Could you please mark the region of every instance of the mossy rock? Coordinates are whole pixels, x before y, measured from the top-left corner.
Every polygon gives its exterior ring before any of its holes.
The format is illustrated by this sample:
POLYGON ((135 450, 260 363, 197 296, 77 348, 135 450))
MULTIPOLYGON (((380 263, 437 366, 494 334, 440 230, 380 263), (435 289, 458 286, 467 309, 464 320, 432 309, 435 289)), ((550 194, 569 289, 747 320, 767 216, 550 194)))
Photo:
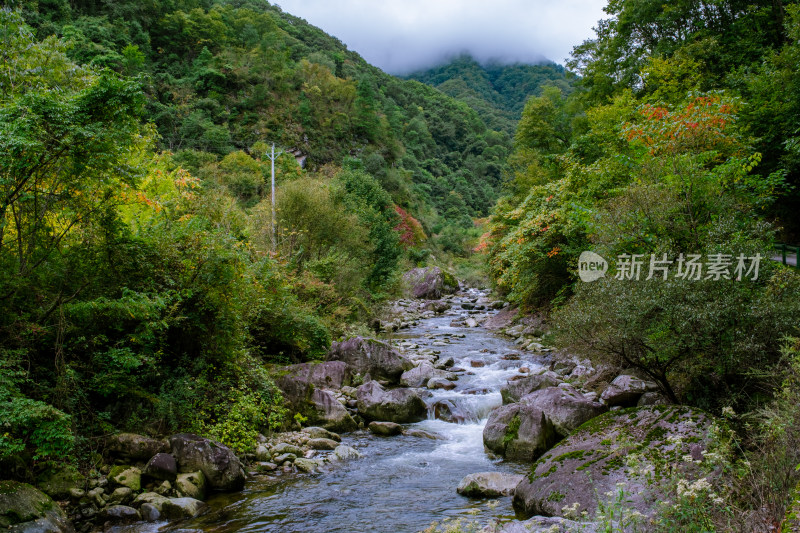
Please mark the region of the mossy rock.
POLYGON ((138 467, 123 465, 117 465, 112 468, 108 476, 109 481, 116 486, 121 486, 130 488, 132 491, 137 492, 141 490, 141 478, 142 472, 138 467))
POLYGON ((57 500, 61 500, 69 498, 71 489, 78 488, 82 485, 83 481, 82 477, 74 467, 67 466, 59 470, 54 471, 39 477, 36 484, 40 490, 52 498, 57 500))
POLYGON ((563 516, 562 508, 579 504, 578 512, 585 511, 591 516, 598 509, 599 497, 605 504, 607 492, 618 492, 620 483, 635 510, 647 515, 652 514, 658 501, 666 497, 662 492, 662 482, 670 475, 679 475, 688 481, 700 477, 700 466, 683 459, 690 454, 694 460, 702 459, 702 452, 712 445, 708 434, 714 419, 702 411, 684 406, 651 406, 625 409, 606 413, 588 421, 546 453, 533 465, 531 473, 516 489, 513 502, 518 513, 528 517, 536 515, 563 516), (640 474, 645 470, 652 472, 647 476, 640 474))
POLYGON ((28 484, 11 481, 0 481, 0 528, 15 531, 41 531, 70 533, 74 531, 63 512, 49 496, 28 484))

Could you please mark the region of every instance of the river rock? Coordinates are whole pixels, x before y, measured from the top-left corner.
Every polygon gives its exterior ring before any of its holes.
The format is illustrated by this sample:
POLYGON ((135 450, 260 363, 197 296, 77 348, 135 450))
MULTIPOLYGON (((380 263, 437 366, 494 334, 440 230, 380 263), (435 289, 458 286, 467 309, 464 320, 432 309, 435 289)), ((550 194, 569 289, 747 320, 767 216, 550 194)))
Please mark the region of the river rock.
POLYGON ((162 504, 160 512, 163 517, 170 520, 175 520, 189 518, 193 518, 199 515, 205 509, 205 503, 196 499, 188 497, 172 498, 168 499, 162 504))
POLYGON ((392 422, 382 422, 374 421, 369 423, 368 429, 375 435, 384 436, 391 436, 400 435, 403 431, 402 425, 392 422))
POLYGON ((350 446, 345 445, 341 444, 334 451, 334 456, 339 460, 343 460, 356 459, 362 457, 362 454, 350 446))
POLYGON ((155 522, 159 520, 161 516, 160 511, 152 504, 144 503, 139 510, 142 521, 143 520, 146 522, 155 522))
POLYGON ((177 476, 177 465, 175 459, 171 454, 165 453, 159 453, 152 457, 145 467, 143 474, 144 475, 153 479, 174 481, 177 476))
POLYGON ((466 475, 461 481, 456 489, 459 494, 471 497, 494 497, 505 496, 513 494, 514 490, 524 476, 520 475, 497 472, 483 472, 466 475))
POLYGON ((386 390, 376 381, 371 381, 358 388, 357 397, 359 414, 371 420, 384 421, 401 423, 417 421, 423 418, 426 412, 426 407, 424 402, 413 390, 405 388, 386 390))
POLYGON ((302 433, 306 434, 311 438, 321 438, 333 440, 341 443, 341 439, 340 435, 320 427, 313 426, 311 427, 307 427, 302 429, 302 433))
POLYGON ((141 518, 139 511, 131 507, 123 505, 112 505, 102 510, 101 519, 116 525, 132 523, 140 520, 141 518))
POLYGON ((421 387, 433 377, 436 369, 434 367, 429 361, 423 361, 417 366, 404 372, 401 376, 399 384, 403 386, 416 388, 421 387))
POLYGON ((158 453, 165 452, 169 452, 169 443, 164 440, 151 438, 133 433, 120 433, 109 438, 107 442, 107 450, 111 453, 123 459, 129 459, 135 461, 147 461, 152 457, 158 453))
POLYGON ((0 481, 0 529, 18 533, 33 533, 37 532, 56 533, 75 533, 73 528, 62 509, 48 496, 30 485, 13 481, 0 481))
POLYGON ((297 456, 302 456, 303 452, 302 448, 293 444, 285 442, 280 442, 271 448, 272 455, 278 455, 282 454, 289 453, 293 454, 297 456))
POLYGON ((141 478, 142 472, 139 468, 132 466, 118 465, 111 468, 108 477, 109 482, 114 486, 122 486, 130 488, 132 491, 137 492, 141 489, 141 478))
POLYGON ((135 497, 131 505, 131 506, 135 508, 139 508, 146 503, 153 506, 160 511, 164 502, 168 500, 168 498, 159 494, 152 492, 143 492, 135 497))
POLYGON ((423 307, 423 309, 430 310, 435 313, 439 314, 443 313, 451 308, 451 304, 440 300, 437 300, 426 303, 423 307))
POLYGON ((413 363, 404 357, 396 350, 386 343, 374 339, 357 336, 347 340, 333 343, 327 357, 328 361, 343 361, 356 373, 362 376, 369 374, 372 379, 382 379, 394 384, 398 383, 402 374, 414 367, 413 363))
POLYGON ((450 390, 455 389, 457 385, 451 381, 441 377, 433 377, 427 382, 426 387, 434 390, 439 389, 450 390))
POLYGON ((629 502, 628 507, 646 515, 652 514, 658 503, 670 497, 660 492, 658 485, 649 483, 651 478, 672 477, 693 481, 699 474, 698 466, 682 459, 687 455, 700 458, 708 445, 712 419, 702 411, 684 406, 624 408, 606 413, 586 423, 549 451, 535 464, 532 473, 517 486, 513 500, 514 507, 521 516, 543 515, 563 516, 562 508, 577 505, 576 512, 586 511, 590 518, 598 508, 598 496, 604 499, 607 492, 617 492, 621 483, 629 502), (632 470, 627 468, 626 459, 634 459, 638 466, 632 470))
POLYGON ((608 408, 601 403, 592 401, 587 398, 570 385, 563 384, 558 387, 549 387, 535 391, 521 398, 520 403, 530 405, 542 410, 547 418, 553 425, 556 431, 561 437, 565 437, 585 422, 605 412, 608 408))
POLYGON ((408 436, 420 438, 426 438, 432 440, 444 440, 444 437, 437 434, 417 429, 408 429, 403 431, 403 435, 408 436))
POLYGON ((438 299, 447 294, 455 293, 458 289, 458 282, 454 276, 438 267, 421 267, 410 270, 403 275, 403 280, 410 296, 420 299, 438 299))
POLYGON ((556 435, 554 428, 545 416, 542 410, 526 404, 510 404, 496 409, 491 412, 483 432, 483 438, 484 446, 489 450, 508 459, 526 461, 534 461, 549 449, 555 441, 556 435))
POLYGON ((469 414, 459 407, 456 403, 451 400, 439 400, 432 405, 431 409, 435 418, 446 422, 455 423, 463 423, 469 419, 469 414))
POLYGON ((601 395, 601 400, 610 407, 617 406, 621 406, 626 407, 635 406, 642 395, 647 392, 654 392, 658 391, 658 386, 653 382, 644 380, 634 376, 628 375, 621 375, 616 377, 601 395))
POLYGON ((319 463, 315 460, 301 457, 294 461, 294 466, 299 470, 303 472, 310 473, 314 472, 319 466, 319 463))
POLYGON ((333 450, 337 447, 339 443, 335 440, 324 438, 317 438, 313 439, 309 439, 306 444, 309 448, 316 450, 333 450))
POLYGON ((217 490, 228 491, 234 491, 243 489, 246 477, 244 468, 238 458, 230 448, 214 441, 192 434, 184 433, 170 437, 172 452, 177 462, 180 472, 184 473, 202 471, 210 487, 217 490))
POLYGON ((110 505, 127 505, 133 498, 133 492, 130 488, 126 487, 118 487, 106 498, 106 503, 110 505))
POLYGON ((297 459, 297 455, 293 453, 283 453, 276 456, 272 459, 276 464, 280 465, 287 462, 292 463, 297 459))
POLYGON ((549 387, 556 387, 561 383, 562 379, 553 372, 547 371, 542 373, 530 375, 512 381, 508 381, 500 390, 504 405, 517 402, 524 396, 537 390, 549 387))
POLYGON ((184 473, 177 475, 174 485, 180 495, 200 500, 204 500, 206 495, 207 487, 207 481, 201 470, 196 472, 184 473))

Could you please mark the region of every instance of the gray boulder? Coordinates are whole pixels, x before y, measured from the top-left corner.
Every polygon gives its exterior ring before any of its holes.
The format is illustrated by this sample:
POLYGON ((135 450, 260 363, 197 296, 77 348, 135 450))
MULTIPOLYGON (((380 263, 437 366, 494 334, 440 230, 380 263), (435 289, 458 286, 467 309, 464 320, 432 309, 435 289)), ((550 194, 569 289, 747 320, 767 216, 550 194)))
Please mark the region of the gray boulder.
POLYGON ((185 473, 199 471, 203 473, 210 487, 217 490, 226 491, 234 491, 243 489, 246 477, 244 468, 240 461, 230 448, 214 441, 191 434, 184 433, 170 437, 170 444, 180 472, 185 473))
POLYGON ((557 387, 562 381, 561 377, 552 372, 548 371, 543 373, 530 375, 522 378, 509 381, 500 390, 504 405, 517 402, 524 396, 537 390, 549 387, 557 387))
POLYGON ((425 402, 412 390, 405 388, 386 390, 377 381, 371 381, 357 388, 357 404, 359 412, 362 416, 370 420, 385 421, 400 423, 419 421, 423 418, 426 412, 425 402))
POLYGON ((402 374, 414 367, 413 363, 404 357, 396 350, 386 343, 374 339, 357 336, 347 340, 333 343, 327 357, 329 361, 344 361, 352 371, 363 376, 368 374, 373 379, 382 379, 394 383, 398 383, 402 374))
POLYGON ((455 293, 458 289, 458 282, 454 276, 438 267, 428 267, 426 268, 416 268, 406 272, 403 276, 404 285, 405 283, 409 296, 420 299, 438 299, 447 294, 455 293))
POLYGON ((155 522, 159 520, 161 516, 160 511, 153 505, 148 503, 144 503, 139 510, 142 520, 149 522, 155 522))
POLYGON ((455 389, 457 385, 454 382, 441 377, 433 377, 427 382, 426 387, 429 389, 439 389, 450 390, 455 389))
POLYGON ((123 459, 129 459, 135 461, 146 461, 158 453, 169 451, 169 443, 161 439, 155 439, 140 435, 131 433, 120 433, 109 438, 107 442, 107 449, 110 453, 123 459))
POLYGON ((170 498, 163 502, 160 512, 163 517, 170 520, 176 520, 188 518, 193 518, 199 515, 205 508, 205 503, 190 497, 184 497, 182 498, 170 498))
POLYGON ((74 533, 74 529, 61 509, 50 497, 30 485, 13 481, 0 481, 0 529, 17 533, 29 532, 66 533, 74 533))
POLYGON ((459 494, 471 497, 496 497, 505 496, 513 494, 514 490, 524 476, 520 475, 497 472, 483 472, 470 474, 463 478, 456 489, 459 494))
POLYGON ((621 375, 616 377, 601 395, 601 400, 610 407, 617 406, 629 407, 635 406, 642 395, 648 392, 655 392, 659 390, 658 386, 653 382, 644 380, 634 376, 628 375, 621 375))
POLYGON ((150 459, 143 471, 143 475, 158 480, 165 480, 174 481, 177 476, 177 465, 175 459, 171 454, 163 453, 158 453, 150 459))
POLYGON ((556 434, 552 424, 546 418, 542 410, 526 404, 512 404, 497 408, 491 412, 483 432, 483 440, 485 448, 508 459, 524 461, 534 461, 551 447, 556 439, 556 434))
POLYGON ((115 525, 132 523, 141 520, 140 512, 133 508, 123 505, 112 505, 102 510, 101 519, 104 521, 110 522, 115 525))
POLYGON ((347 432, 357 430, 357 425, 347 410, 335 397, 331 392, 319 389, 317 389, 312 392, 311 399, 314 416, 310 418, 311 422, 319 425, 328 430, 338 432, 347 432))
POLYGON ((315 459, 302 458, 297 458, 294 462, 294 466, 299 470, 303 472, 309 473, 313 473, 319 466, 319 464, 315 459))
POLYGON ((350 446, 344 445, 339 445, 334 451, 334 456, 339 460, 343 460, 356 459, 362 457, 362 454, 350 446))
POLYGON ((532 473, 517 486, 512 503, 520 516, 538 515, 563 516, 562 508, 577 505, 576 512, 586 511, 592 517, 605 493, 618 491, 618 483, 622 483, 631 507, 645 515, 651 515, 659 502, 669 497, 659 492, 659 485, 650 483, 649 479, 673 476, 691 481, 699 475, 698 465, 682 460, 687 454, 700 459, 709 442, 708 434, 713 420, 702 411, 685 406, 625 408, 606 413, 586 423, 549 451, 535 464, 532 473), (625 463, 628 458, 635 460, 637 468, 629 469, 625 463))
POLYGON ((401 376, 399 382, 401 386, 418 388, 421 387, 429 381, 434 375, 436 370, 432 364, 428 361, 424 361, 417 366, 404 372, 401 376))
POLYGON ((556 387, 550 387, 538 390, 521 398, 520 403, 530 405, 542 410, 547 418, 553 425, 556 431, 561 437, 565 437, 587 421, 606 412, 608 407, 598 402, 591 401, 571 386, 567 385, 556 387))

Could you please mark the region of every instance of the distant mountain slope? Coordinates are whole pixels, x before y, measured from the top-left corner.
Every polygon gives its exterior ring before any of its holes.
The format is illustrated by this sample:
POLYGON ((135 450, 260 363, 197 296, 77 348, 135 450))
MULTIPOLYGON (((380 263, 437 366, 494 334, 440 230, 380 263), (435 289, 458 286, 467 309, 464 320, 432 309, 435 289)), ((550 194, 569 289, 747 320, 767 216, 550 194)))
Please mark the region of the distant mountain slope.
POLYGON ((563 67, 554 63, 535 65, 518 64, 506 65, 495 63, 481 65, 469 55, 462 55, 448 63, 440 66, 410 74, 405 78, 413 79, 437 88, 446 94, 464 102, 479 114, 489 128, 513 134, 526 100, 530 95, 540 95, 542 85, 554 85, 559 87, 566 93, 571 91, 571 80, 563 67))

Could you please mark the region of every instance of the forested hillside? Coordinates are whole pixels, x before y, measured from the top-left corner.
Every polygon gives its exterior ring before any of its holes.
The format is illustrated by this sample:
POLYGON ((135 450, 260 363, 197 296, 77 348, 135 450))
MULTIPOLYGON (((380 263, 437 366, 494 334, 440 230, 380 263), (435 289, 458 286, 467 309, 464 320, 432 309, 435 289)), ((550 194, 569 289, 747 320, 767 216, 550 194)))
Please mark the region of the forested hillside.
MULTIPOLYGON (((795 269, 772 260, 774 242, 798 241, 798 146, 800 90, 796 69, 800 51, 800 10, 795 2, 693 2, 677 4, 640 0, 610 2, 593 38, 575 48, 570 66, 580 77, 572 94, 552 87, 527 102, 514 138, 514 150, 509 160, 514 176, 511 193, 500 200, 492 215, 489 267, 497 287, 522 308, 546 313, 552 321, 554 340, 568 352, 652 380, 671 403, 689 404, 729 418, 738 431, 734 459, 747 462, 727 466, 733 473, 714 487, 726 495, 726 511, 688 499, 660 524, 697 531, 760 531, 765 523, 779 524, 797 475, 800 409, 786 399, 797 394, 800 277, 795 269), (589 284, 578 279, 581 252, 592 251, 608 261, 608 273, 589 284), (701 270, 688 274, 692 260, 701 270)), ((675 502, 683 502, 679 486, 675 502)))
POLYGON ((410 74, 406 77, 435 87, 447 94, 466 103, 479 114, 489 128, 514 134, 525 103, 530 96, 540 96, 544 86, 554 86, 559 88, 566 94, 570 93, 574 78, 562 66, 552 63, 546 63, 538 65, 490 63, 482 65, 468 55, 462 55, 440 66, 410 74))
POLYGON ((371 66, 333 37, 263 1, 113 2, 55 2, 23 2, 2 10, 2 57, 0 115, 0 359, 0 463, 17 477, 29 477, 65 457, 87 460, 98 435, 125 429, 155 432, 190 430, 208 434, 241 450, 251 445, 257 432, 286 425, 281 397, 267 375, 267 365, 308 360, 325 354, 332 339, 363 323, 395 288, 400 270, 433 257, 440 262, 469 255, 479 236, 472 219, 486 216, 498 195, 510 145, 509 134, 492 130, 467 106, 422 83, 397 79, 371 66), (276 161, 278 211, 275 244, 271 233, 270 162, 266 155, 273 142, 282 153, 276 161))

